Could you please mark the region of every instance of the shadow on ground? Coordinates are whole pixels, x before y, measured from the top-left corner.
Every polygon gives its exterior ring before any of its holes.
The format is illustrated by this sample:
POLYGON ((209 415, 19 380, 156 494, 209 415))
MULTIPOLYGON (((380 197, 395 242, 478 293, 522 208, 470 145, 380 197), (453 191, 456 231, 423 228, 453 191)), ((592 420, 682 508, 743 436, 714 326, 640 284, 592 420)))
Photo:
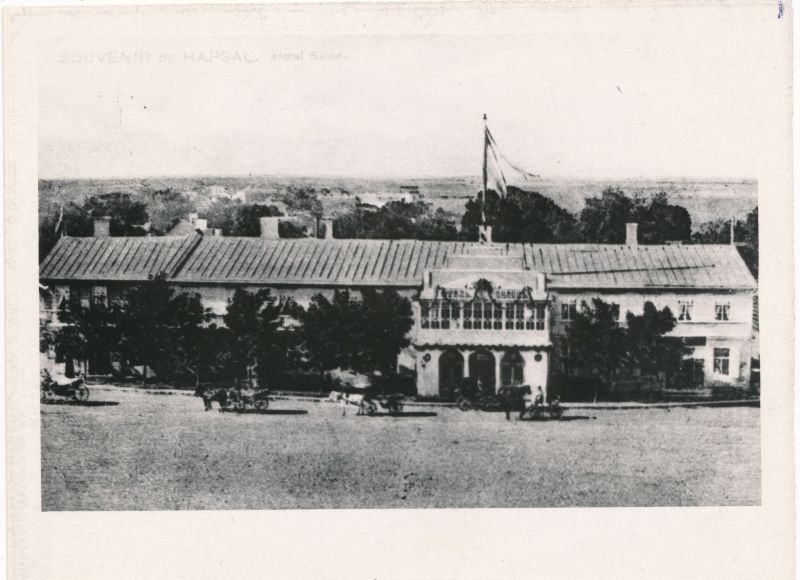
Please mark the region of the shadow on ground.
POLYGON ((274 415, 300 415, 307 414, 308 410, 292 409, 273 409, 259 410, 255 409, 235 410, 230 410, 224 409, 219 411, 223 413, 242 414, 251 414, 274 415))
POLYGON ((559 419, 540 418, 536 419, 527 417, 525 418, 518 419, 519 421, 528 422, 562 422, 575 421, 592 420, 597 418, 593 416, 570 416, 563 416, 559 419))
POLYGON ((435 417, 439 415, 434 412, 414 411, 412 412, 403 412, 394 414, 386 412, 379 412, 374 414, 373 416, 378 417, 394 417, 398 418, 415 417, 435 417))
POLYGON ((118 401, 84 401, 62 400, 54 400, 52 401, 42 401, 42 405, 61 405, 82 406, 89 407, 112 406, 120 405, 118 401))

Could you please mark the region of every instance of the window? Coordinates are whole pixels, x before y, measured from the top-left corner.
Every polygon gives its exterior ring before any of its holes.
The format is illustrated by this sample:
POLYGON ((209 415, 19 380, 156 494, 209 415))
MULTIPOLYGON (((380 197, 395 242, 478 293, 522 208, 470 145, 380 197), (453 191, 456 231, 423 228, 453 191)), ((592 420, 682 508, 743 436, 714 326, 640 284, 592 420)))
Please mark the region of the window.
POLYGON ((525 329, 528 330, 534 330, 536 325, 536 316, 537 318, 536 310, 531 308, 527 303, 524 307, 525 329))
POLYGON ((430 328, 430 317, 429 306, 427 302, 421 302, 421 311, 420 315, 421 321, 421 328, 426 329, 430 328))
POLYGON ((108 295, 107 286, 102 286, 96 285, 92 287, 92 302, 107 305, 108 301, 108 295))
POLYGON ((495 303, 493 306, 493 330, 502 330, 503 324, 503 308, 501 304, 495 303))
POLYGON ((483 329, 492 329, 493 321, 493 304, 490 302, 483 302, 483 329))
POLYGON ((506 308, 505 329, 508 330, 513 330, 514 328, 516 305, 515 303, 507 303, 505 307, 506 308))
POLYGON ((463 307, 463 328, 468 330, 473 328, 474 319, 473 316, 473 303, 465 303, 463 307))
POLYGON ((538 330, 544 330, 545 328, 546 309, 546 305, 542 303, 537 303, 535 307, 536 318, 535 329, 538 330))
POLYGON ((566 321, 575 320, 577 313, 577 304, 575 300, 570 301, 566 301, 561 303, 561 319, 566 321))
POLYGON ((730 318, 730 303, 717 303, 715 306, 715 320, 720 321, 728 321, 730 318))
POLYGON ((693 305, 693 301, 679 301, 678 305, 680 305, 678 309, 679 313, 678 320, 681 321, 692 321, 693 305))
POLYGON ((430 305, 430 329, 439 329, 440 327, 439 308, 439 304, 435 303, 430 305))
POLYGON ((721 375, 728 375, 730 366, 730 348, 714 348, 714 373, 721 375))
POLYGON ((449 325, 458 330, 461 326, 461 307, 460 303, 454 302, 450 304, 450 318, 449 325))
POLYGON ((450 329, 450 317, 451 309, 450 303, 444 302, 440 304, 440 327, 443 329, 450 329))

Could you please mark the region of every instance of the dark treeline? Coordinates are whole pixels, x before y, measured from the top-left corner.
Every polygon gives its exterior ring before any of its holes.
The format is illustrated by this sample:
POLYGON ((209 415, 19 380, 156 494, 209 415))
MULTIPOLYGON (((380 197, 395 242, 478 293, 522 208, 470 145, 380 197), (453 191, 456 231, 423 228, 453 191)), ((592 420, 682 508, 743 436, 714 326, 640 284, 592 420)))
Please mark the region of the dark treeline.
MULTIPOLYGON (((669 203, 666 192, 646 197, 629 195, 617 188, 607 188, 597 197, 587 198, 585 206, 578 214, 572 214, 550 199, 536 192, 522 190, 512 186, 503 198, 490 189, 486 194, 483 208, 478 196, 468 201, 459 222, 440 208, 435 211, 429 203, 394 201, 376 209, 358 205, 338 214, 333 225, 335 238, 415 239, 451 241, 477 239, 477 229, 484 213, 488 224, 493 225, 493 239, 499 242, 547 243, 625 243, 625 223, 634 222, 639 224, 640 243, 730 243, 729 222, 721 220, 701 224, 693 230, 690 213, 681 206, 669 203)), ((40 213, 39 236, 41 260, 63 233, 76 236, 91 236, 94 217, 111 216, 111 235, 164 235, 181 219, 197 209, 195 203, 182 193, 167 189, 137 195, 114 193, 89 197, 82 204, 70 203, 40 213)), ((284 215, 277 206, 222 198, 205 205, 201 213, 210 228, 219 228, 225 236, 259 236, 259 217, 284 215)), ((302 237, 324 232, 319 221, 324 215, 323 205, 316 190, 308 188, 291 188, 281 197, 288 210, 306 217, 307 223, 281 222, 279 228, 281 237, 302 237)), ((736 242, 740 253, 755 276, 758 272, 758 215, 755 209, 735 223, 736 242)))
POLYGON ((357 300, 346 291, 336 292, 331 299, 321 294, 315 295, 308 309, 304 309, 290 299, 279 299, 266 290, 251 292, 241 289, 235 292, 220 325, 195 293, 177 293, 161 275, 136 285, 110 300, 103 297, 72 295, 60 305, 58 314, 62 327, 41 326, 40 349, 44 352, 53 346, 58 360, 65 361, 67 376, 86 369, 93 374, 139 375, 145 383, 150 376, 176 384, 198 384, 209 381, 236 382, 257 379, 260 384, 271 384, 288 372, 309 372, 319 377, 321 372, 336 368, 348 368, 364 372, 381 371, 385 376, 394 373, 398 352, 408 344, 407 334, 412 325, 411 303, 393 290, 364 290, 357 300))

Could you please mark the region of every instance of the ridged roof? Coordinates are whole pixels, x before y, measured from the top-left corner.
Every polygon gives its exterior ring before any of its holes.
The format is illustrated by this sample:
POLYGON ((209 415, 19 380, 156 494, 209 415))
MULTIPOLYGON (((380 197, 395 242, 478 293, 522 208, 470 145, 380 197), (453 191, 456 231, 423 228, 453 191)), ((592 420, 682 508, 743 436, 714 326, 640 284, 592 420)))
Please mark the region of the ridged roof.
MULTIPOLYGON (((184 238, 62 238, 40 266, 40 278, 48 280, 137 280, 164 270, 175 282, 203 284, 261 284, 355 286, 378 285, 414 287, 421 285, 424 270, 446 267, 448 255, 461 254, 470 243, 408 240, 367 240, 271 239, 232 237, 205 237, 194 235, 184 238)), ((601 288, 717 288, 750 289, 757 285, 733 245, 645 245, 633 246, 602 244, 502 244, 511 254, 522 255, 526 267, 546 273, 549 287, 562 289, 601 288)))
POLYGON ((93 280, 126 281, 145 280, 149 277, 163 272, 169 277, 173 277, 185 260, 202 240, 200 236, 193 235, 185 237, 62 237, 39 266, 40 279, 69 280, 93 280))

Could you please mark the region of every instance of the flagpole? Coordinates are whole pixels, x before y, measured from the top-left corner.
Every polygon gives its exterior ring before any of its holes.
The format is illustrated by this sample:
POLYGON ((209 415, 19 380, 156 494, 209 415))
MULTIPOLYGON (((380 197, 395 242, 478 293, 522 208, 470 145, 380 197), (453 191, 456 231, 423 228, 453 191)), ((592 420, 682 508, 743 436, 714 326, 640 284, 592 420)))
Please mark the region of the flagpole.
POLYGON ((481 211, 482 225, 486 225, 485 210, 486 195, 488 176, 487 172, 488 154, 489 142, 487 116, 484 112, 483 118, 484 122, 484 140, 483 157, 482 180, 481 211))

